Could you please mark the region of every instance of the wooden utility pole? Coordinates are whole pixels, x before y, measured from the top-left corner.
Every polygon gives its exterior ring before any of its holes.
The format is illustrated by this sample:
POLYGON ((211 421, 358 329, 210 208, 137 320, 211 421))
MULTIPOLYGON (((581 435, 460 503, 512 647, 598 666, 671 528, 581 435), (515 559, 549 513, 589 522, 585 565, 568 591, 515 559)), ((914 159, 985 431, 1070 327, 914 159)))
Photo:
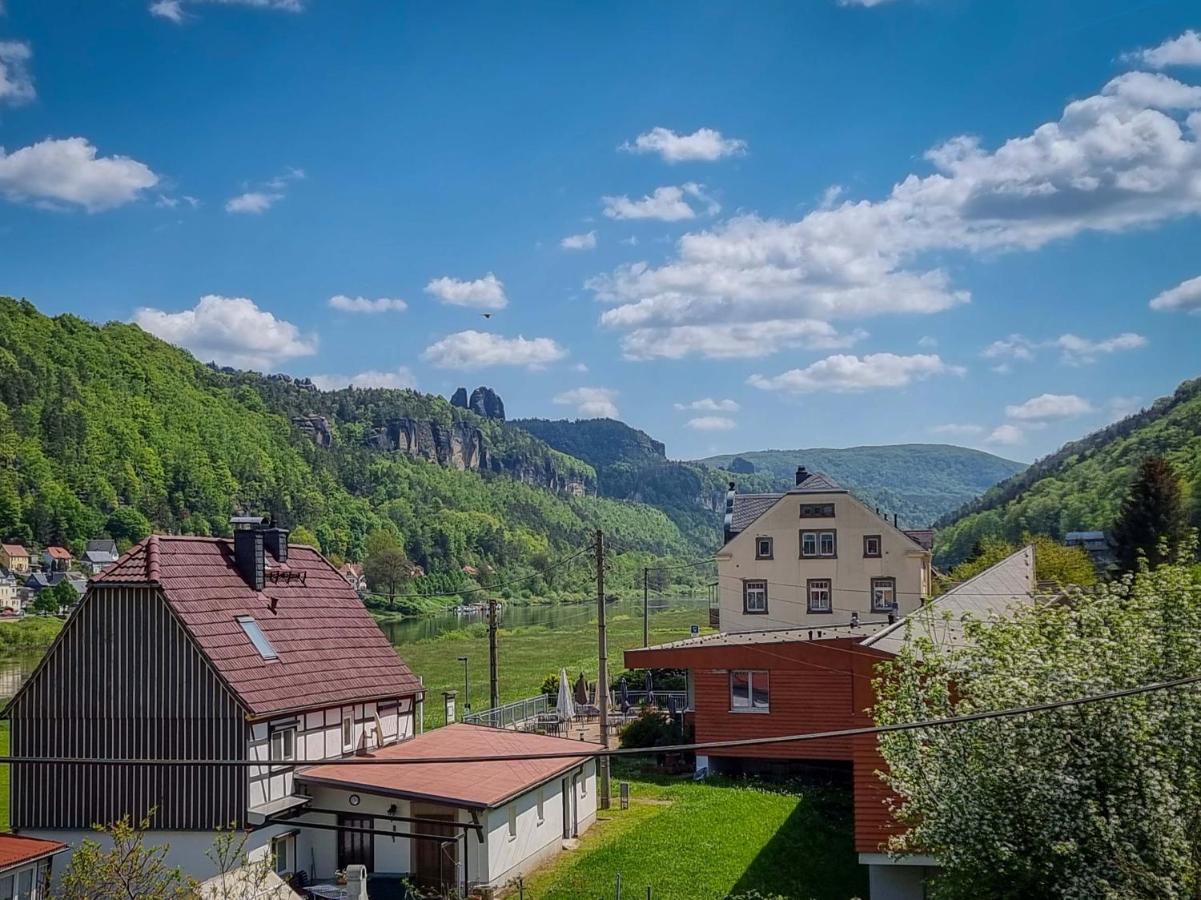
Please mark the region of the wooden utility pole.
MULTIPOLYGON (((597 696, 602 747, 607 750, 609 746, 608 719, 608 698, 609 688, 608 681, 606 619, 604 581, 605 563, 603 531, 597 528, 595 542, 598 614, 598 654, 599 658, 597 696)), ((600 757, 598 776, 600 809, 610 809, 609 758, 607 754, 600 757)))
POLYGON ((496 709, 499 705, 497 644, 497 602, 495 598, 489 598, 488 603, 489 666, 490 678, 490 709, 496 709))
POLYGON ((644 567, 643 572, 644 603, 643 646, 648 648, 649 644, 649 568, 644 567))

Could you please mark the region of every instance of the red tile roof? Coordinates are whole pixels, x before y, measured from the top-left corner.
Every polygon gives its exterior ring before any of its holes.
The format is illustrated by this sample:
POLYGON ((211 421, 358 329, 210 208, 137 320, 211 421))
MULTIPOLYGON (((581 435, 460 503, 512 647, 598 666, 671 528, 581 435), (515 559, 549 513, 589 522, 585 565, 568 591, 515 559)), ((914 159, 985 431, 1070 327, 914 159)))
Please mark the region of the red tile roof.
POLYGON ((279 565, 267 551, 268 577, 262 593, 254 591, 235 566, 232 540, 155 535, 134 546, 113 565, 92 579, 93 584, 157 583, 175 613, 222 678, 254 717, 331 705, 402 697, 421 692, 421 685, 385 637, 352 588, 322 555, 310 547, 290 544, 287 565, 279 565), (252 615, 279 657, 275 660, 263 659, 235 618, 252 615))
MULTIPOLYGON (((470 808, 494 807, 582 764, 585 758, 575 757, 512 761, 423 763, 388 766, 343 764, 335 763, 312 766, 298 770, 295 776, 303 782, 319 783, 372 793, 433 800, 470 808)), ((378 750, 365 756, 389 759, 448 758, 562 752, 577 754, 599 746, 576 740, 456 723, 378 750)))
POLYGON ((29 554, 25 547, 19 544, 5 543, 2 546, 5 553, 9 556, 28 557, 29 554))
POLYGON ((60 852, 68 848, 65 844, 57 841, 40 839, 0 832, 0 871, 24 863, 60 852))
POLYGON ((63 547, 55 546, 49 546, 45 551, 47 555, 54 559, 68 560, 72 559, 71 553, 63 547))

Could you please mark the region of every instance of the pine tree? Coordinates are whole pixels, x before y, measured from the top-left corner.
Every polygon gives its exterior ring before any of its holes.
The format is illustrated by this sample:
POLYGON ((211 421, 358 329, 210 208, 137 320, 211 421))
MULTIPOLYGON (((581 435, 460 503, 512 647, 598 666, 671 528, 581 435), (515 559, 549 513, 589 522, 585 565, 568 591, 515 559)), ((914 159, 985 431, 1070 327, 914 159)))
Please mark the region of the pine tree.
POLYGON ((1140 556, 1144 556, 1152 568, 1174 559, 1189 539, 1188 518, 1180 483, 1171 464, 1161 457, 1152 456, 1143 460, 1139 473, 1122 505, 1113 533, 1113 540, 1119 565, 1125 572, 1137 569, 1140 556))

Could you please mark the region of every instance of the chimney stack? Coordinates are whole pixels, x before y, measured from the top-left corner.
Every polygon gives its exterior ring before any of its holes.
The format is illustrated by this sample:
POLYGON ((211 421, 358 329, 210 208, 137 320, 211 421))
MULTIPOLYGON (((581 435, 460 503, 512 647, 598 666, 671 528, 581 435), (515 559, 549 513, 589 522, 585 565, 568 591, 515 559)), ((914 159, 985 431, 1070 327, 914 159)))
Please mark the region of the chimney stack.
POLYGON ((288 542, 289 530, 278 527, 272 527, 264 530, 264 545, 267 551, 271 553, 277 563, 286 563, 288 558, 288 542))
POLYGON ((261 591, 265 585, 264 528, 265 521, 262 517, 252 516, 235 516, 230 519, 234 530, 234 553, 236 565, 243 577, 254 590, 261 591))
POLYGON ((802 465, 797 468, 795 476, 795 485, 799 487, 803 484, 806 479, 810 476, 805 466, 802 465))
POLYGON ((726 497, 725 511, 723 519, 723 526, 724 538, 727 543, 733 536, 733 514, 735 502, 736 490, 736 484, 733 480, 728 483, 728 491, 726 497))

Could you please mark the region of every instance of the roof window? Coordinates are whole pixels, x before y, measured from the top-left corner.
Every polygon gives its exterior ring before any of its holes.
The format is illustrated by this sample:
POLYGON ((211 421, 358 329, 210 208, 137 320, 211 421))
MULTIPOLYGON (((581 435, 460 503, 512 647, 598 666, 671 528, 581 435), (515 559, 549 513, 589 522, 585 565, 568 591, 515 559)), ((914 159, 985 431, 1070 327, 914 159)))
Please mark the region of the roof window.
POLYGON ((278 655, 262 631, 256 620, 251 616, 239 616, 235 618, 243 630, 263 659, 268 660, 278 659, 278 655))

